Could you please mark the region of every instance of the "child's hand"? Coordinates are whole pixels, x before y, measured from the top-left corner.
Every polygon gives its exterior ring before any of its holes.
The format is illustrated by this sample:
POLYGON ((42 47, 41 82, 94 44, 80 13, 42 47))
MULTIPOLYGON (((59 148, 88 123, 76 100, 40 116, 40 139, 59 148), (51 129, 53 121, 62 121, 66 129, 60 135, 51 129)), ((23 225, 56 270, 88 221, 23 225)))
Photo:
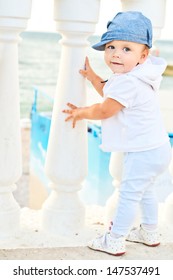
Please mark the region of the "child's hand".
POLYGON ((96 74, 92 69, 89 63, 89 60, 87 56, 85 60, 85 65, 84 69, 80 69, 79 72, 82 76, 86 78, 91 82, 93 82, 97 75, 96 74))
POLYGON ((85 61, 85 65, 84 69, 80 69, 79 72, 82 76, 88 79, 92 84, 98 93, 103 97, 103 89, 105 82, 105 81, 94 72, 90 65, 88 57, 86 57, 85 61))
POLYGON ((72 127, 75 128, 76 124, 76 122, 83 119, 82 116, 81 111, 82 113, 82 108, 78 108, 78 107, 70 103, 67 103, 67 106, 71 109, 66 109, 61 112, 68 114, 69 115, 65 120, 65 121, 69 121, 72 120, 72 127))

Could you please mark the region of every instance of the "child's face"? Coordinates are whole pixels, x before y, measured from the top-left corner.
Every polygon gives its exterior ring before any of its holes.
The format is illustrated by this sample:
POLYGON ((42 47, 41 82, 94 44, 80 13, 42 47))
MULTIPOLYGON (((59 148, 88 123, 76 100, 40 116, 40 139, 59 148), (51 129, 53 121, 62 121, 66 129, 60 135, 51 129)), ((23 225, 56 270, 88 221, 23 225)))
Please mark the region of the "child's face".
POLYGON ((144 45, 137 43, 126 41, 118 41, 114 40, 114 41, 107 43, 105 47, 105 51, 104 55, 105 61, 108 66, 113 72, 119 74, 126 73, 132 70, 137 64, 141 64, 145 61, 147 57, 149 52, 147 47, 144 45))

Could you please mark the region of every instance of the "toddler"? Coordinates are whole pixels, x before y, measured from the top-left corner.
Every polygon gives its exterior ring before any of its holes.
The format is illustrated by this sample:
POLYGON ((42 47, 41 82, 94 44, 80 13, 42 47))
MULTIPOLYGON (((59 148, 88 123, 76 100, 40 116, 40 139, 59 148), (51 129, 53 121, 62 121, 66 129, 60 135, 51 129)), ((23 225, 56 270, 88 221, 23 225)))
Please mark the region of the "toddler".
POLYGON ((65 121, 72 121, 73 128, 77 125, 77 121, 85 119, 102 121, 102 142, 101 147, 103 151, 110 152, 120 151, 124 153, 123 166, 123 172, 119 196, 118 206, 115 215, 112 220, 112 224, 111 229, 102 236, 96 238, 89 243, 89 248, 117 256, 121 255, 125 253, 126 240, 133 242, 138 242, 150 246, 158 246, 160 243, 158 235, 158 203, 155 196, 154 189, 154 184, 156 177, 167 169, 171 159, 171 149, 168 136, 164 127, 159 105, 157 92, 159 88, 163 73, 166 67, 166 63, 162 58, 154 57, 149 54, 149 50, 152 46, 152 28, 151 21, 140 12, 128 11, 130 12, 119 12, 107 26, 107 30, 102 36, 100 42, 93 46, 94 50, 104 51, 104 58, 106 63, 113 73, 109 80, 105 81, 94 72, 90 65, 88 58, 86 58, 84 70, 80 69, 80 73, 90 81, 101 96, 103 96, 103 102, 86 107, 77 108, 74 104, 68 103, 69 108, 62 111, 68 115, 65 121), (138 209, 139 204, 141 208, 141 223, 139 228, 132 228, 138 209))

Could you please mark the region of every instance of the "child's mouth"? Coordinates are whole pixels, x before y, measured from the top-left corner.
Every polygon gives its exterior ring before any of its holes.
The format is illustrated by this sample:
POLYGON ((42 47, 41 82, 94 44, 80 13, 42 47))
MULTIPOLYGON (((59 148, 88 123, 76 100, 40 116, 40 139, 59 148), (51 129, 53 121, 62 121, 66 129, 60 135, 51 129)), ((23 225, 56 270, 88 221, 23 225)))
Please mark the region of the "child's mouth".
POLYGON ((124 64, 116 62, 111 62, 111 64, 120 66, 124 64))

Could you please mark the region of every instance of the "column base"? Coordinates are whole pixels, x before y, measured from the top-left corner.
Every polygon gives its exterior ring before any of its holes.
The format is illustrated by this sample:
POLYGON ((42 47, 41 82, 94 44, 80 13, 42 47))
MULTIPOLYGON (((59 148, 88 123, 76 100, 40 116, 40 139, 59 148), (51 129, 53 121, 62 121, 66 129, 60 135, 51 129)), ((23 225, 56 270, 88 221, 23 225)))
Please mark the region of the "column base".
POLYGON ((13 236, 19 232, 20 228, 20 207, 14 198, 12 193, 8 192, 1 192, 2 191, 0 187, 0 190, 0 234, 0 239, 8 238, 9 236, 13 236))
POLYGON ((78 232, 84 228, 85 220, 85 208, 79 198, 77 193, 69 192, 60 192, 52 191, 52 192, 46 201, 43 203, 41 219, 41 226, 42 230, 46 231, 52 234, 56 234, 64 236, 78 234, 78 232))
POLYGON ((173 225, 173 193, 169 195, 165 202, 165 206, 163 207, 165 207, 164 214, 164 219, 166 223, 166 224, 173 225))

